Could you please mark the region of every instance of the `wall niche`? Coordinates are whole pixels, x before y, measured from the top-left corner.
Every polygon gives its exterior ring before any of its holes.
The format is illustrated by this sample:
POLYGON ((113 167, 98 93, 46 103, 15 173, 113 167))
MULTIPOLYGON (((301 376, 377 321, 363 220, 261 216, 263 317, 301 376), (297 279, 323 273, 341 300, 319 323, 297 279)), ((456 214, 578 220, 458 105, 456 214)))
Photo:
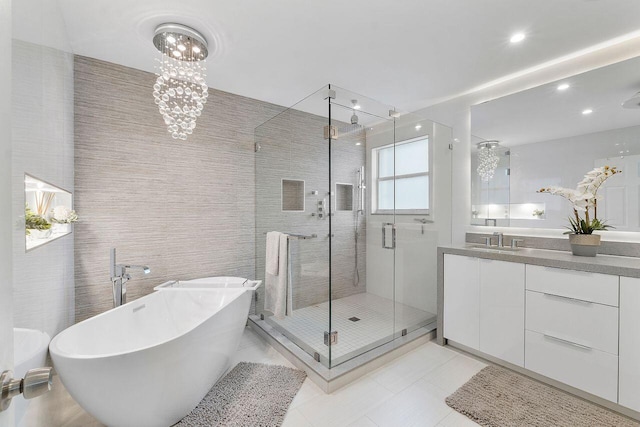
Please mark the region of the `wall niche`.
POLYGON ((27 252, 35 248, 72 233, 73 222, 78 219, 73 207, 73 198, 72 193, 66 190, 28 174, 25 174, 24 184, 25 192, 25 247, 27 252))
POLYGON ((304 212, 305 208, 305 180, 282 179, 282 211, 304 212))

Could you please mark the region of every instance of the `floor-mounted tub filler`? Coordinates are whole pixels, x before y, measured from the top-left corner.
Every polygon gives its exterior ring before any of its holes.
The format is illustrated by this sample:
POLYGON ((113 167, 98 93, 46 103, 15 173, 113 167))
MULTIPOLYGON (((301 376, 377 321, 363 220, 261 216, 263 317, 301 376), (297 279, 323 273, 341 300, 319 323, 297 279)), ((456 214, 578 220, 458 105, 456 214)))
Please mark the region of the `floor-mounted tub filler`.
POLYGON ((52 359, 63 383, 73 398, 88 412, 104 424, 111 426, 166 426, 174 424, 190 412, 228 368, 232 356, 236 351, 247 320, 252 294, 245 289, 166 288, 74 325, 55 337, 49 345, 52 359))

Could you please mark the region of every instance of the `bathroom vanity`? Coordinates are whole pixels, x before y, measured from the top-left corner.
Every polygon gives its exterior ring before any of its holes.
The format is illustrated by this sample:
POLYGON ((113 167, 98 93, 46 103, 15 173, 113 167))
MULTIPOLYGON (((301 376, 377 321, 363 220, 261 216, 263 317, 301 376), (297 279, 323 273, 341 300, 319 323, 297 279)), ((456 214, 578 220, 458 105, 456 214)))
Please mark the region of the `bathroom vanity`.
POLYGON ((440 247, 438 251, 439 287, 438 343, 454 346, 636 418, 640 418, 640 258, 599 255, 595 258, 575 257, 570 252, 524 248, 513 250, 468 245, 460 247, 440 247))

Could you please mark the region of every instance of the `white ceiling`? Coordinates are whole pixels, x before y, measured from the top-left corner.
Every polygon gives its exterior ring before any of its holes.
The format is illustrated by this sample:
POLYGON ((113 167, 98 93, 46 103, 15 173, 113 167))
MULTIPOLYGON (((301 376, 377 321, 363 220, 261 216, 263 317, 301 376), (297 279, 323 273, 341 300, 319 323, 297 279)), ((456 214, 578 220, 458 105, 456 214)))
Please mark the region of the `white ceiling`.
POLYGON ((640 91, 640 57, 597 69, 565 79, 484 103, 473 107, 471 111, 471 133, 483 139, 496 139, 508 147, 522 144, 545 141, 640 125, 640 109, 623 109, 621 104, 640 91), (563 91, 556 90, 560 83, 568 83, 571 87, 563 91), (593 109, 592 113, 588 115, 581 114, 584 109, 593 109))
POLYGON ((403 109, 410 110, 429 105, 434 99, 454 95, 500 77, 640 29, 640 0, 403 0, 398 2, 374 0, 173 0, 58 0, 72 52, 148 71, 154 71, 156 51, 151 42, 154 28, 162 22, 178 22, 197 28, 209 41, 212 54, 208 62, 208 82, 213 88, 287 106, 292 104, 329 82, 403 109), (516 31, 525 31, 528 37, 519 45, 509 45, 508 38, 516 31))

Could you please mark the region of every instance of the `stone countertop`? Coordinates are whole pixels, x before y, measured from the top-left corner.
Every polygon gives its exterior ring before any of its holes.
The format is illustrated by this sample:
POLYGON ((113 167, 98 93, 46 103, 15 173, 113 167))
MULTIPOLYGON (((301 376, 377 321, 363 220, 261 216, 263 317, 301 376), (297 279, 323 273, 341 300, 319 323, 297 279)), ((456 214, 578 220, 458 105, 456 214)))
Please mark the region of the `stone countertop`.
POLYGON ((573 256, 571 252, 554 250, 523 248, 511 251, 509 247, 503 250, 489 249, 477 244, 467 244, 459 246, 446 246, 438 247, 438 256, 445 254, 450 254, 505 261, 582 271, 623 276, 636 278, 640 278, 640 258, 609 255, 598 255, 594 257, 573 256))

